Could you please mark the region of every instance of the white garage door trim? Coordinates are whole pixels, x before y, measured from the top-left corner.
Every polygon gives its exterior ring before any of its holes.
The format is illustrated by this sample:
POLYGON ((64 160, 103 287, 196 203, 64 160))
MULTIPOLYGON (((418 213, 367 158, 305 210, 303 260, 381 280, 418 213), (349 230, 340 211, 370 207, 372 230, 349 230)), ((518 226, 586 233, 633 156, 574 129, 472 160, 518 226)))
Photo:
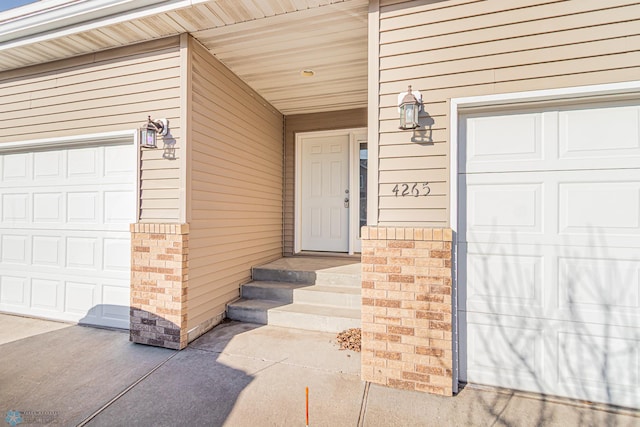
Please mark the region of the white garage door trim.
MULTIPOLYGON (((640 97, 640 81, 611 84, 587 86, 539 91, 524 92, 452 99, 450 103, 450 138, 451 144, 450 175, 451 184, 450 209, 450 224, 456 236, 458 232, 458 218, 459 214, 458 197, 458 154, 461 138, 458 134, 460 115, 472 110, 490 110, 495 108, 504 109, 516 106, 520 107, 525 105, 530 107, 550 103, 558 103, 571 104, 585 101, 593 103, 601 101, 620 100, 640 97)), ((458 318, 458 271, 459 261, 456 241, 454 236, 454 292, 453 296, 454 304, 454 388, 457 387, 459 376, 459 330, 458 325, 467 320, 458 318)))
POLYGON ((0 310, 5 312, 110 327, 129 328, 130 223, 135 222, 138 209, 139 151, 136 131, 124 131, 55 138, 0 144, 0 169, 3 175, 1 209, 3 228, 0 255, 3 261, 0 282, 0 310))

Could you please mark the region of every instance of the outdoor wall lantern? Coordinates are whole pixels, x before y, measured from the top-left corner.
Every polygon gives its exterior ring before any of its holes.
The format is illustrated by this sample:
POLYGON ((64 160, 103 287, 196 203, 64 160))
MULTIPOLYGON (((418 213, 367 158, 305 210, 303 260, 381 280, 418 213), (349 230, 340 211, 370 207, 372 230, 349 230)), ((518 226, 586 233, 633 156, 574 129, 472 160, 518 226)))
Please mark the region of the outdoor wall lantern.
POLYGON ((415 129, 420 126, 418 121, 419 113, 422 107, 422 97, 419 91, 412 91, 411 85, 408 86, 408 91, 400 93, 398 97, 398 109, 400 117, 400 124, 399 128, 404 130, 415 129))
POLYGON ((160 119, 153 121, 149 115, 148 117, 148 121, 139 129, 141 146, 145 148, 157 148, 157 135, 165 136, 168 132, 168 123, 167 119, 160 119))

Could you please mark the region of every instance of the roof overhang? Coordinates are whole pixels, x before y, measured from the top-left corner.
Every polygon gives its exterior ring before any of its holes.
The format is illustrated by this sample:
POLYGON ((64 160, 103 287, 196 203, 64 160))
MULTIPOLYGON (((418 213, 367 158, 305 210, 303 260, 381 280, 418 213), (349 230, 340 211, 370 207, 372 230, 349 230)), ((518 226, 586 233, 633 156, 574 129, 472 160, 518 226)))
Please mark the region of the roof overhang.
POLYGON ((367 20, 368 0, 65 0, 42 0, 35 3, 0 13, 0 74, 5 71, 189 32, 235 73, 284 114, 336 110, 366 106, 367 42, 367 20), (317 74, 307 80, 299 73, 304 69, 313 69, 317 74))

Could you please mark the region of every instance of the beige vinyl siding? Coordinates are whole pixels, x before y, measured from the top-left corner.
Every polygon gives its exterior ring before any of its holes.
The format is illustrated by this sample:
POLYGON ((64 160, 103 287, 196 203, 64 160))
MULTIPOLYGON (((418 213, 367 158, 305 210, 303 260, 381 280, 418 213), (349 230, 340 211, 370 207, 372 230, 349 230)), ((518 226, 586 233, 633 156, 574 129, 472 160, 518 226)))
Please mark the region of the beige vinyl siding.
POLYGON ((191 129, 190 146, 190 202, 191 206, 189 251, 188 330, 192 329, 224 313, 226 304, 239 296, 239 285, 250 281, 251 267, 279 258, 282 253, 282 200, 283 116, 232 73, 197 42, 190 38, 189 46, 190 54, 191 97, 188 109, 191 129))
MULTIPOLYGON (((0 73, 0 143, 128 130, 133 131, 140 127, 149 114, 154 118, 168 118, 170 125, 170 135, 165 139, 175 144, 176 158, 180 159, 182 129, 180 125, 180 60, 179 39, 174 37, 26 68, 0 73)), ((180 189, 179 160, 165 159, 165 150, 143 150, 141 154, 141 222, 178 222, 180 217, 180 189)), ((158 142, 162 148, 162 138, 158 142)))
POLYGON ((294 198, 295 190, 295 133, 304 132, 367 127, 367 109, 354 109, 352 110, 336 111, 321 113, 289 115, 285 117, 285 167, 284 196, 285 200, 284 207, 284 255, 292 255, 294 248, 294 214, 295 202, 294 198))
POLYGON ((640 2, 629 0, 514 0, 507 2, 499 0, 451 0, 435 2, 381 0, 379 12, 379 175, 379 225, 449 226, 449 123, 448 102, 450 98, 637 80, 640 73, 640 2), (422 93, 429 126, 414 135, 427 143, 411 142, 413 132, 397 130, 397 96, 410 84, 422 93), (429 182, 432 191, 429 197, 412 200, 394 197, 393 186, 403 182, 429 182))

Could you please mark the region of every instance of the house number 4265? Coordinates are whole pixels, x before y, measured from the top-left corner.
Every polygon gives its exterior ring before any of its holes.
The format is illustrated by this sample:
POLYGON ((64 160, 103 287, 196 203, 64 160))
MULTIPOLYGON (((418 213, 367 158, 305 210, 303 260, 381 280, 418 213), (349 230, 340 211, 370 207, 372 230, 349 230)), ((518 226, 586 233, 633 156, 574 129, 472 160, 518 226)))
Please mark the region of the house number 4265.
POLYGON ((396 197, 400 196, 402 197, 411 196, 415 197, 426 196, 430 195, 431 189, 428 182, 423 182, 421 183, 402 183, 396 184, 392 190, 396 197))

